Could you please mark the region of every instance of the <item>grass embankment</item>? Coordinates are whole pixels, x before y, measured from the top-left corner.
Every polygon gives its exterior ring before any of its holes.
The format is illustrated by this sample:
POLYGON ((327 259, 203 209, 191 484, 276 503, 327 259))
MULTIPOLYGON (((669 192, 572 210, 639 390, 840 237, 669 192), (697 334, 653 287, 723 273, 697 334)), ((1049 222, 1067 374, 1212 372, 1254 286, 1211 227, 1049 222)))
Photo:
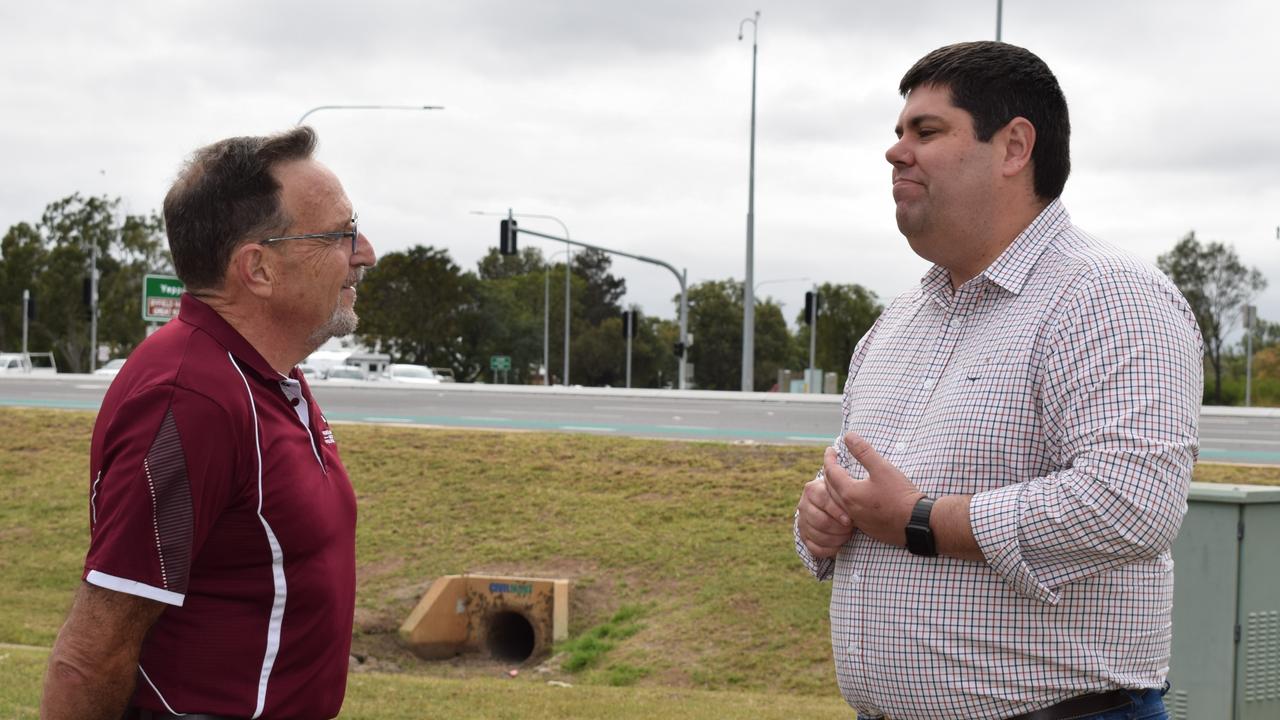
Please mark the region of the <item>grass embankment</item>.
MULTIPOLYGON (((481 432, 342 425, 335 430, 359 498, 357 616, 353 650, 373 672, 354 673, 343 717, 674 717, 849 717, 832 680, 827 614, 830 585, 813 583, 792 555, 790 529, 797 492, 819 463, 818 448, 636 440, 579 435, 481 432), (564 647, 564 664, 581 663, 581 672, 544 675, 526 668, 516 680, 491 680, 504 669, 485 662, 421 662, 400 646, 395 631, 435 576, 466 572, 508 573, 572 578, 570 640, 564 647), (574 688, 547 687, 546 677, 570 681, 574 688), (703 690, 750 690, 742 694, 703 690)), ((0 643, 49 646, 78 582, 87 539, 87 459, 92 413, 0 408, 0 643)), ((43 659, 32 651, 0 648, 0 716, 34 714, 43 659)), ((1280 484, 1280 468, 1201 465, 1197 480, 1280 484)))
MULTIPOLYGON (((502 669, 470 662, 423 663, 401 648, 395 631, 435 576, 468 572, 495 572, 572 578, 570 637, 609 622, 624 606, 643 608, 630 630, 608 640, 616 645, 575 674, 553 674, 581 688, 630 681, 682 706, 685 689, 738 689, 814 697, 815 706, 841 710, 832 675, 826 611, 830 586, 812 582, 791 553, 790 519, 800 484, 810 476, 820 457, 818 449, 632 440, 573 435, 452 431, 346 425, 335 428, 359 498, 357 629, 353 649, 373 669, 454 679, 498 674, 502 669)), ((0 412, 0 642, 50 646, 76 587, 87 539, 87 453, 93 415, 89 413, 7 409, 0 412)), ((507 685, 534 687, 529 698, 551 698, 541 676, 528 668, 507 685)), ((632 702, 604 693, 601 703, 632 702)), ((353 693, 352 717, 360 712, 359 693, 353 693)), ((366 684, 377 674, 361 673, 352 678, 366 684)), ((474 690, 446 690, 435 691, 473 696, 474 690)))

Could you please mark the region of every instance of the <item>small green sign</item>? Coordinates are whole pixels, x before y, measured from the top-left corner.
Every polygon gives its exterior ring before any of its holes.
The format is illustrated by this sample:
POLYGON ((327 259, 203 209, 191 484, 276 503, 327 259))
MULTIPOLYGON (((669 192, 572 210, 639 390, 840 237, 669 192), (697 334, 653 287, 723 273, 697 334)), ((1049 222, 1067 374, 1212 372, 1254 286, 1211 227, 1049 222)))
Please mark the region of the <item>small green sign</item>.
POLYGON ((179 315, 180 299, 184 291, 184 285, 177 277, 147 274, 144 278, 142 305, 142 316, 144 321, 163 323, 179 315))
POLYGON ((509 371, 511 368, 511 360, 510 356, 496 355, 490 357, 490 366, 492 371, 509 371))

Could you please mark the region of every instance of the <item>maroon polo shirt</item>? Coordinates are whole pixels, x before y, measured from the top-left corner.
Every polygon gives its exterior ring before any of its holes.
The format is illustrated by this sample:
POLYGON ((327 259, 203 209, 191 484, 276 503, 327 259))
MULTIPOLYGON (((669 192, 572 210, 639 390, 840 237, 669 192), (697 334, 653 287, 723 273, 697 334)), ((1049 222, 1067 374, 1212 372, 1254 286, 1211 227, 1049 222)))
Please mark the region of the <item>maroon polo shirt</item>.
POLYGON ((133 705, 158 711, 272 718, 329 718, 338 714, 345 690, 354 606, 356 501, 331 430, 298 369, 282 376, 214 310, 189 294, 182 297, 180 315, 140 344, 106 392, 91 440, 90 538, 84 580, 101 587, 169 604, 144 641, 133 705))

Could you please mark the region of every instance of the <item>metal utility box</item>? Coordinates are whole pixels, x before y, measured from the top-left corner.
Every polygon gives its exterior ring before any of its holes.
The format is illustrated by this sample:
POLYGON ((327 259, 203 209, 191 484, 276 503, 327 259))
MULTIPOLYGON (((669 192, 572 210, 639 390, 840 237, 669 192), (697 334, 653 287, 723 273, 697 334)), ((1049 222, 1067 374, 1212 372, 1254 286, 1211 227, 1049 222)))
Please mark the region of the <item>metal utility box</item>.
POLYGON ((1187 513, 1174 546, 1175 577, 1172 655, 1170 673, 1171 692, 1164 698, 1172 720, 1275 720, 1280 717, 1280 487, 1192 483, 1187 513))

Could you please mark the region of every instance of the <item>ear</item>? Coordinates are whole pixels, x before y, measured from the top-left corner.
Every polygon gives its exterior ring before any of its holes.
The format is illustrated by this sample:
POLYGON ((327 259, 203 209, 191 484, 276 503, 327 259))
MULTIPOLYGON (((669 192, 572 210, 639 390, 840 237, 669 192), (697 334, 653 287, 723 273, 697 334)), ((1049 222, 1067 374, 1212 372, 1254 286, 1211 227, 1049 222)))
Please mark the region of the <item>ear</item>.
POLYGON ((226 273, 226 281, 238 285, 254 296, 265 299, 272 295, 278 276, 273 257, 263 245, 251 242, 243 244, 234 251, 226 273))
POLYGON ((1032 152, 1036 139, 1036 132, 1034 126, 1025 118, 1020 116, 1014 118, 1003 128, 998 132, 1002 139, 1003 158, 1001 158, 1001 176, 1008 178, 1012 178, 1031 166, 1032 152))

